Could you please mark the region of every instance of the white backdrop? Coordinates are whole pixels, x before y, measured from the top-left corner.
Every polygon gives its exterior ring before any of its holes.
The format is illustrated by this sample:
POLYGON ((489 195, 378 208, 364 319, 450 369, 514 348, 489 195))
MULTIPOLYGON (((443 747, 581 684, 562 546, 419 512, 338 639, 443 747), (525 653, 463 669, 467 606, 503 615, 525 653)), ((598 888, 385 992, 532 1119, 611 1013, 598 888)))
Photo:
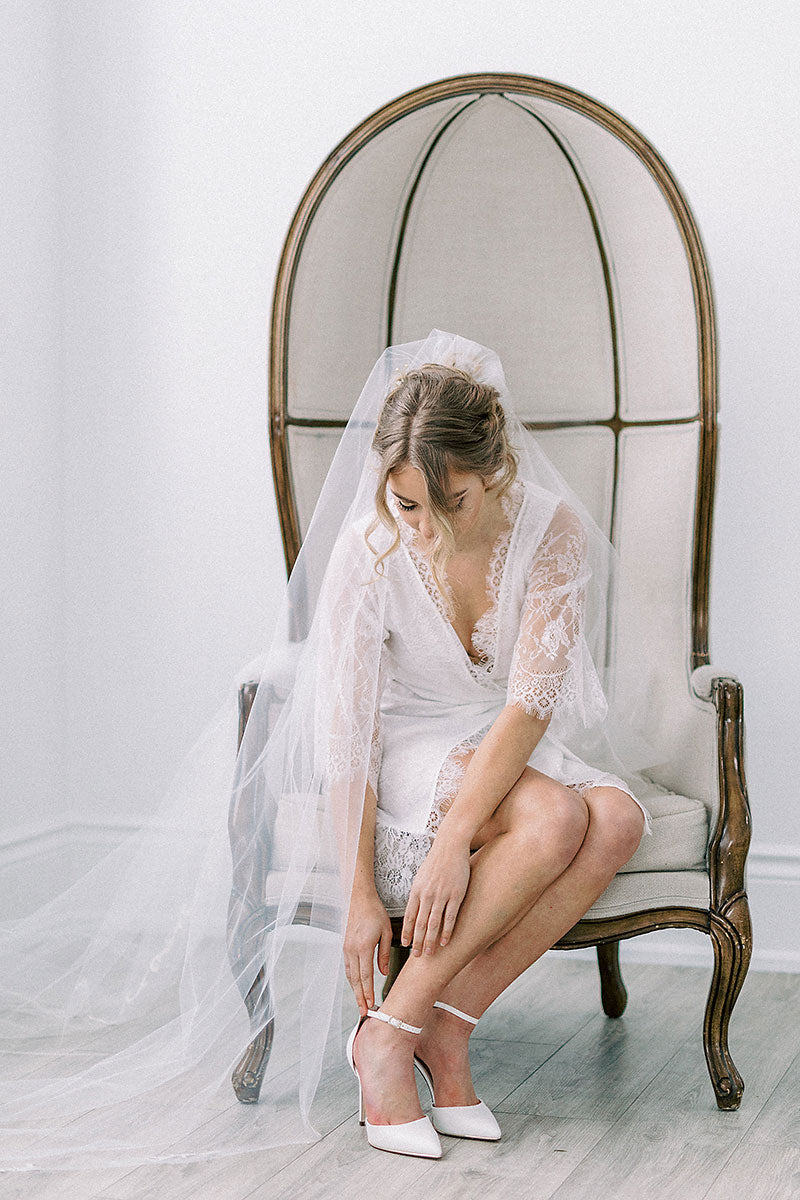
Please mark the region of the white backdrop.
MULTIPOLYGON (((2 0, 4 232, 0 278, 5 313, 2 386, 3 644, 0 716, 2 903, 26 910, 154 805, 239 668, 261 650, 284 569, 269 463, 266 421, 266 327, 280 245, 307 182, 332 147, 367 114, 402 92, 447 75, 484 70, 521 71, 577 87, 611 106, 647 135, 675 171, 698 220, 710 260, 718 310, 722 423, 712 580, 711 639, 713 661, 737 673, 745 685, 748 781, 755 828, 749 880, 756 932, 755 965, 800 969, 800 849, 793 773, 798 659, 799 377, 798 75, 794 55, 800 20, 793 0, 731 6, 726 0, 562 1, 407 0, 387 7, 367 0, 265 4, 256 0, 2 0)), ((709 962, 707 939, 684 932, 637 939, 624 952, 709 962)))

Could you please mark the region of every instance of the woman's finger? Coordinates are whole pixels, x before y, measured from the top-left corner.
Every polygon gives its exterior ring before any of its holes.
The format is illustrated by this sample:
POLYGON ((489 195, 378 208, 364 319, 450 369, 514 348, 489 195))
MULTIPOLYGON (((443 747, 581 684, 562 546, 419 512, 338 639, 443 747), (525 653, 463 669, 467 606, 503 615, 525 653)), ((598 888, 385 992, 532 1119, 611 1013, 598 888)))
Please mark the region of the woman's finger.
POLYGON ((442 921, 443 911, 441 904, 435 904, 431 909, 427 925, 424 941, 424 952, 431 955, 435 949, 440 926, 442 921))
POLYGON ((423 943, 427 927, 430 908, 430 902, 426 901, 421 901, 417 914, 414 929, 412 945, 412 954, 418 956, 422 954, 423 943))
POLYGON ((379 943, 378 956, 378 969, 384 976, 388 975, 391 961, 392 931, 391 922, 387 919, 383 929, 379 943))
POLYGON ((347 978, 350 985, 359 1008, 359 1011, 363 1013, 365 1007, 357 961, 352 955, 346 961, 345 969, 347 978))
POLYGON ((446 945, 451 938, 457 915, 460 908, 460 903, 451 899, 447 904, 444 913, 440 941, 441 946, 446 945))
POLYGON ((416 916, 419 905, 419 898, 412 884, 412 889, 406 906, 401 934, 401 944, 407 946, 411 944, 416 916))
POLYGON ((371 948, 368 957, 366 952, 362 953, 360 960, 360 982, 362 995, 366 1008, 372 1007, 374 1001, 373 992, 373 960, 374 948, 371 948))

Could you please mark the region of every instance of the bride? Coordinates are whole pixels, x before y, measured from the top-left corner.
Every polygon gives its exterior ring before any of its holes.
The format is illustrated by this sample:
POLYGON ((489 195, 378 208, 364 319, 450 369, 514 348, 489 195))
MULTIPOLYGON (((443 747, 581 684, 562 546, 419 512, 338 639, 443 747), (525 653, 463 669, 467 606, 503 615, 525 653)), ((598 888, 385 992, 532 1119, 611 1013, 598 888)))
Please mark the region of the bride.
POLYGON ((423 340, 388 347, 375 363, 344 430, 282 597, 264 654, 240 670, 219 710, 192 746, 154 814, 73 885, 32 915, 0 926, 0 1032, 11 1047, 0 1076, 0 1170, 125 1166, 221 1157, 316 1140, 341 1120, 341 1103, 329 1102, 339 1069, 355 1071, 369 1141, 380 1149, 439 1156, 438 1133, 496 1139, 498 1122, 473 1091, 467 1041, 476 1021, 499 994, 583 915, 634 851, 650 819, 640 800, 651 760, 644 733, 631 725, 647 677, 640 656, 621 664, 607 607, 621 569, 611 543, 516 416, 497 354, 463 337, 435 329, 423 340), (373 965, 387 973, 392 917, 401 916, 408 956, 380 1010, 374 1007, 373 965), (434 1093, 433 1121, 422 1115, 414 1085, 415 1064, 434 1093), (246 724, 238 717, 239 694, 246 683, 253 698, 246 724), (348 981, 361 1015, 355 1029, 345 1000, 348 981))
POLYGON ((345 970, 362 1014, 347 1047, 359 1082, 369 1141, 380 1149, 439 1156, 439 1138, 420 1108, 414 1078, 415 1062, 434 1091, 433 1124, 440 1133, 494 1139, 501 1135, 495 1118, 473 1092, 467 1042, 478 1020, 495 998, 583 915, 639 845, 648 814, 624 780, 584 763, 551 733, 551 722, 588 696, 600 701, 600 685, 584 641, 587 538, 576 510, 558 496, 519 477, 498 389, 460 367, 424 362, 403 372, 382 406, 373 443, 380 460, 375 498, 378 519, 394 534, 394 544, 374 561, 388 573, 380 690, 344 950, 345 970), (376 945, 380 971, 389 973, 390 915, 403 915, 402 944, 412 949, 382 1008, 374 1010, 373 964, 376 945))

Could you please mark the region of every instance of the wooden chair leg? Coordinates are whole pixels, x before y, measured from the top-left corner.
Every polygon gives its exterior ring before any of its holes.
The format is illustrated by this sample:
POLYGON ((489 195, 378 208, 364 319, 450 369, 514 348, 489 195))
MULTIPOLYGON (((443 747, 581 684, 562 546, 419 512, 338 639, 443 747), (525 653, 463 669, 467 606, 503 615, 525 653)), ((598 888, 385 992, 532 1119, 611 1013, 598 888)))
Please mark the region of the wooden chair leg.
POLYGON ((705 1055, 718 1106, 721 1110, 734 1110, 739 1108, 744 1088, 744 1083, 731 1058, 728 1045, 728 1029, 730 1017, 747 972, 752 950, 752 934, 749 907, 746 895, 740 895, 728 906, 724 915, 711 911, 710 933, 714 949, 714 969, 705 1012, 703 1036, 705 1055))
MULTIPOLYGON (((236 1098, 242 1103, 254 1103, 258 1101, 264 1074, 271 1050, 274 1034, 274 1018, 270 1018, 264 1026, 250 1043, 233 1071, 231 1079, 236 1098)), ((245 1003, 252 1016, 255 997, 259 995, 263 984, 264 972, 262 967, 248 993, 245 1003)))
POLYGON ((382 1000, 386 999, 393 983, 410 954, 411 946, 405 947, 398 942, 393 942, 390 949, 389 972, 385 980, 382 990, 382 1000))
POLYGON ((597 944, 597 952, 601 989, 601 999, 604 1012, 608 1017, 620 1017, 624 1011, 627 1001, 627 992, 622 979, 619 962, 619 940, 597 944))

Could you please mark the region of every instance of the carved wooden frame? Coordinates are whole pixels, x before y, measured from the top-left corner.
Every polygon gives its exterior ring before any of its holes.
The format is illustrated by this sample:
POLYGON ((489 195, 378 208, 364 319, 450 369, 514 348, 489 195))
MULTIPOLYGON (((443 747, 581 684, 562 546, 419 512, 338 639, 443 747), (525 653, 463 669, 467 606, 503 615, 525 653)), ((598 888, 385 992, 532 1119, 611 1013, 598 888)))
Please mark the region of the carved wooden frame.
MULTIPOLYGON (((708 607, 711 537, 717 443, 717 370, 714 310, 710 274, 696 222, 671 170, 644 136, 610 108, 576 90, 545 79, 518 74, 482 73, 450 77, 407 92, 367 117, 338 144, 314 175, 291 221, 279 263, 271 316, 269 370, 269 439, 287 573, 291 571, 299 549, 301 537, 289 455, 288 429, 291 424, 337 427, 344 421, 291 417, 287 411, 289 321, 295 277, 305 238, 320 204, 337 175, 368 141, 409 113, 439 100, 477 93, 510 93, 553 100, 591 118, 619 138, 646 166, 668 203, 685 247, 694 296, 698 341, 699 427, 698 484, 696 494, 691 589, 691 626, 690 669, 708 665, 708 607)), ((743 761, 743 689, 737 680, 721 676, 711 682, 711 700, 717 711, 717 769, 721 807, 708 846, 709 908, 665 907, 642 910, 612 918, 580 921, 552 947, 556 949, 597 946, 603 1011, 610 1017, 620 1017, 628 1000, 619 969, 619 940, 664 927, 690 927, 708 933, 713 941, 715 965, 705 1012, 703 1044, 719 1109, 738 1109, 744 1085, 728 1050, 728 1021, 746 974, 753 946, 744 868, 750 839, 750 816, 743 761)), ((234 1091, 242 1102, 256 1102, 272 1039, 272 1023, 252 1041, 233 1073, 234 1091)), ((399 942, 402 918, 394 919, 390 971, 383 990, 384 999, 409 952, 399 942)), ((257 685, 251 681, 240 688, 240 743, 257 685)), ((617 439, 621 428, 648 422, 624 422, 618 408, 607 422, 617 439)), ((559 422, 528 423, 532 429, 558 427, 559 422)), ((296 915, 297 924, 309 920, 302 904, 296 915)), ((250 998, 262 984, 259 978, 245 1001, 252 1013, 250 998)))

